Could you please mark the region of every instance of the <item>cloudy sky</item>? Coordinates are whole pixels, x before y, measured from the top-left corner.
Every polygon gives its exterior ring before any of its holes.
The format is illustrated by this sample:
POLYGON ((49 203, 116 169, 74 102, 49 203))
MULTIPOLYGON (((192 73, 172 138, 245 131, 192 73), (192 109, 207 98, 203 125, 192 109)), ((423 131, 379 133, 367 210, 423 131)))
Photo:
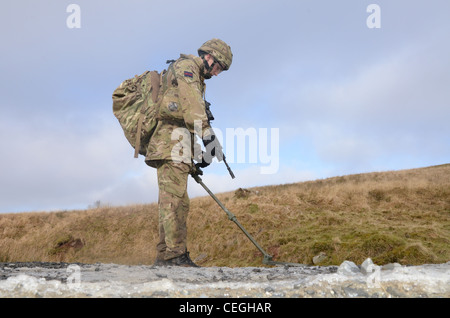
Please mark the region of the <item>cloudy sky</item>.
MULTIPOLYGON (((166 59, 176 59, 180 53, 194 54, 202 43, 214 37, 221 38, 231 46, 235 58, 230 70, 208 81, 206 96, 211 103, 215 119, 213 126, 224 134, 223 142, 229 163, 237 178, 232 180, 223 164, 215 162, 205 170, 204 182, 216 193, 244 187, 289 183, 356 173, 417 168, 450 162, 450 2, 446 0, 415 1, 361 0, 229 0, 225 1, 137 0, 18 0, 5 2, 0 13, 1 53, 0 66, 0 85, 2 89, 0 127, 0 212, 46 211, 84 209, 98 201, 102 204, 117 205, 156 202, 158 193, 155 170, 145 165, 142 157, 136 160, 112 111, 111 93, 123 80, 148 70, 164 70, 166 59), (240 148, 227 134, 246 132, 248 145, 240 148), (72 9, 71 4, 79 5, 79 20, 72 9)), ((207 194, 192 179, 189 185, 190 197, 207 194)))

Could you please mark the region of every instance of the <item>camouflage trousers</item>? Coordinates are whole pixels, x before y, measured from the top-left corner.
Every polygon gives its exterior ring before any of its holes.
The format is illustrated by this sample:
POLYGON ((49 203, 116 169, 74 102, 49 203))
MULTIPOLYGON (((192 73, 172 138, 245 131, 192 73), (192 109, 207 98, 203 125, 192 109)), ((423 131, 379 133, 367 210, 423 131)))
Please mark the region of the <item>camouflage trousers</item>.
POLYGON ((184 163, 177 163, 170 161, 160 161, 157 166, 157 172, 159 192, 159 197, 158 201, 159 209, 159 241, 157 245, 157 259, 166 260, 182 255, 186 252, 187 234, 187 227, 186 223, 189 210, 189 198, 187 192, 187 182, 190 169, 190 166, 184 163))

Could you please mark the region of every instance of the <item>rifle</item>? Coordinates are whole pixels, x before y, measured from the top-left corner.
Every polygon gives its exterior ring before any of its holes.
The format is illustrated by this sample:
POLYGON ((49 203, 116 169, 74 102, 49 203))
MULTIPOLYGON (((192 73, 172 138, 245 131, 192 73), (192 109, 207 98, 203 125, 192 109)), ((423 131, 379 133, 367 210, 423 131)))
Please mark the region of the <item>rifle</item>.
MULTIPOLYGON (((210 105, 212 104, 205 100, 205 108, 206 114, 208 118, 208 123, 210 127, 211 132, 215 137, 215 134, 211 126, 211 121, 214 120, 214 117, 210 109, 210 105)), ((219 142, 216 139, 216 147, 220 147, 220 150, 222 154, 222 159, 229 173, 233 180, 235 177, 235 176, 228 164, 222 150, 223 149, 219 142)), ((221 161, 219 157, 218 159, 220 161, 221 161)))

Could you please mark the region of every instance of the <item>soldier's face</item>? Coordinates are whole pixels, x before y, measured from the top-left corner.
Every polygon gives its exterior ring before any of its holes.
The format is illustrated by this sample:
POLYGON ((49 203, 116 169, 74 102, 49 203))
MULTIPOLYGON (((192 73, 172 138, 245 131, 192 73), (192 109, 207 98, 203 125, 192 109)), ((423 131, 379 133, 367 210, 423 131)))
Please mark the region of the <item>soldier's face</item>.
POLYGON ((206 59, 210 67, 211 66, 214 64, 214 65, 211 71, 209 72, 211 76, 217 76, 223 71, 223 67, 217 61, 216 63, 214 59, 209 53, 206 57, 206 59))
POLYGON ((223 70, 223 68, 220 64, 216 62, 214 65, 214 66, 211 72, 212 75, 215 76, 219 75, 223 70))

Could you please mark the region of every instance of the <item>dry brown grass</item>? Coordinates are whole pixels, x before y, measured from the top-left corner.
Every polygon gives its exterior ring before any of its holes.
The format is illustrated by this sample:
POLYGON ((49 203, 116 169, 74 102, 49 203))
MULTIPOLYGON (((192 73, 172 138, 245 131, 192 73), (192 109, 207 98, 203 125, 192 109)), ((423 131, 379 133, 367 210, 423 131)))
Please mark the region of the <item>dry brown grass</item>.
MULTIPOLYGON (((438 166, 408 170, 351 175, 301 183, 254 188, 240 197, 234 192, 218 194, 219 198, 261 245, 275 260, 311 264, 313 257, 322 251, 328 256, 320 265, 340 264, 344 259, 360 263, 369 256, 378 264, 397 262, 406 264, 442 263, 450 260, 450 164, 438 166)), ((0 261, 57 261, 90 263, 151 264, 155 256, 155 246, 158 238, 157 229, 157 204, 120 207, 106 207, 84 211, 27 213, 0 215, 0 261)), ((204 266, 262 266, 262 256, 246 237, 209 196, 192 199, 189 220, 188 245, 192 258, 204 266)))
POLYGON ((101 208, 84 211, 27 213, 0 215, 0 261, 55 261, 78 262, 110 262, 135 264, 147 262, 153 255, 152 249, 157 238, 156 226, 157 222, 157 208, 155 204, 110 208, 101 208))

